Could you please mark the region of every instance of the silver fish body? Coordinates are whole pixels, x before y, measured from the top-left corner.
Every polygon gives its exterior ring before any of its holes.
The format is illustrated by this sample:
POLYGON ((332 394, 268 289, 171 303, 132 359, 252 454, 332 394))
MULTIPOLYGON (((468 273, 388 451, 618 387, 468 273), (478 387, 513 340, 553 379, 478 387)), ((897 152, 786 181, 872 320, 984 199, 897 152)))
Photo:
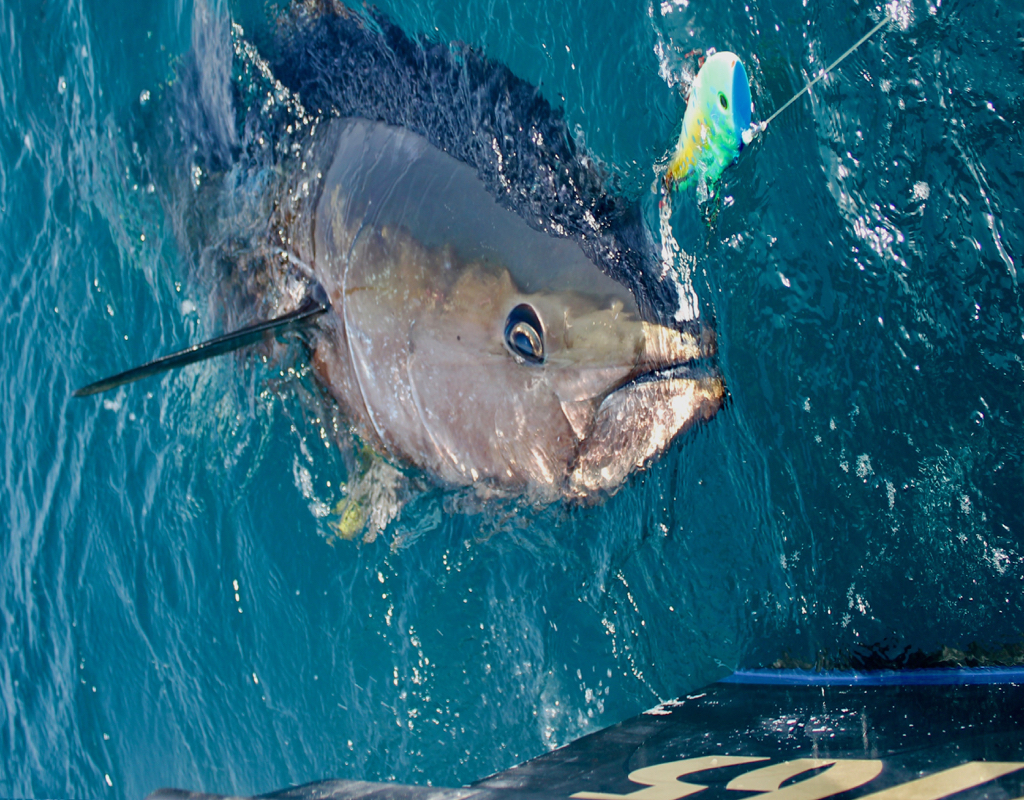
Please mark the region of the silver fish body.
POLYGON ((311 343, 314 372, 343 410, 360 438, 387 457, 420 468, 446 485, 476 485, 503 494, 523 494, 542 503, 562 497, 585 501, 613 491, 687 428, 714 415, 724 400, 724 384, 709 360, 716 354, 712 331, 692 324, 683 332, 644 317, 630 290, 606 274, 586 256, 576 240, 536 230, 497 202, 470 168, 406 129, 354 118, 329 122, 304 254, 332 303, 311 343))

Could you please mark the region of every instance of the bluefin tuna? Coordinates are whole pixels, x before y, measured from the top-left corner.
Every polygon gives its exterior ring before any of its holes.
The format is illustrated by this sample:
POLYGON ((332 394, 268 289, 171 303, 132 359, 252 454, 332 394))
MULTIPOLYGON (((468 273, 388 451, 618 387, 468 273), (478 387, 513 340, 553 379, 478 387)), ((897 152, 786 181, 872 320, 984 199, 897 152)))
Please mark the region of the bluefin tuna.
POLYGON ((588 502, 613 492, 692 426, 710 419, 722 406, 726 388, 715 363, 716 341, 712 326, 693 313, 680 316, 682 288, 665 273, 637 200, 617 194, 610 176, 570 135, 563 117, 531 86, 469 47, 411 39, 381 15, 307 3, 290 11, 272 40, 253 42, 233 26, 235 131, 206 157, 237 174, 272 174, 273 209, 246 268, 259 274, 257 298, 266 320, 79 390, 87 395, 248 344, 284 327, 301 328, 315 377, 338 406, 358 440, 396 466, 418 470, 444 486, 476 486, 481 492, 548 502, 561 498, 588 502))

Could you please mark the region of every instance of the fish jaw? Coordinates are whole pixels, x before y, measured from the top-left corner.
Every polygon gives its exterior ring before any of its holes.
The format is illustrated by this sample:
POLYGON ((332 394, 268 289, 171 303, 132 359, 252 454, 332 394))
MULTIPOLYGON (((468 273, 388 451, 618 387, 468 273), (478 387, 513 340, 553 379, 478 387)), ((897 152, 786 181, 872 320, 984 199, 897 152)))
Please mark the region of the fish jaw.
POLYGON ((629 380, 603 398, 594 411, 589 429, 579 444, 575 458, 568 471, 564 494, 570 500, 589 502, 615 492, 632 472, 642 469, 667 448, 676 437, 700 423, 711 419, 723 405, 726 394, 724 382, 713 362, 717 349, 713 330, 703 325, 683 332, 646 323, 646 342, 643 354, 629 380))

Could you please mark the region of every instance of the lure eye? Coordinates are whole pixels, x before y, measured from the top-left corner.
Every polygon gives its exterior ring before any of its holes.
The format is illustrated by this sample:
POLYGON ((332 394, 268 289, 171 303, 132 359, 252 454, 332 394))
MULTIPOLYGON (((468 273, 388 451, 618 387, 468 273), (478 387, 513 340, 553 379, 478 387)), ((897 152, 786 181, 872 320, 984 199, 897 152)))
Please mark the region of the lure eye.
POLYGON ((728 111, 728 101, 726 96, 724 93, 720 92, 718 96, 719 103, 722 109, 728 111))
POLYGON ((520 304, 511 311, 507 319, 505 329, 505 340, 507 346, 514 356, 528 363, 535 364, 543 364, 544 356, 543 329, 535 311, 532 307, 526 304, 520 304))

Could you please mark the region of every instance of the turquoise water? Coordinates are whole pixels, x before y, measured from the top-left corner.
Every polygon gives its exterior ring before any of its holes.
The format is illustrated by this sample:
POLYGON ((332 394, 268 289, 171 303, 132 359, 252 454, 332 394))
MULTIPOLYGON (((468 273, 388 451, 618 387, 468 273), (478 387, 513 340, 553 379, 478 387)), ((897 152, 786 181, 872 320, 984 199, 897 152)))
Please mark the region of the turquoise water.
MULTIPOLYGON (((419 496, 373 544, 333 542, 320 506, 334 502, 345 462, 267 365, 231 357, 101 398, 73 401, 71 390, 97 377, 219 332, 223 321, 181 232, 187 221, 140 130, 163 123, 167 88, 211 17, 187 4, 14 2, 0 4, 0 263, 6 286, 1 307, 4 542, 0 551, 0 795, 135 798, 163 784, 245 794, 329 776, 457 785, 521 761, 745 666, 839 658, 861 662, 978 644, 989 652, 1023 637, 1024 327, 1020 284, 1024 14, 1011 4, 905 0, 892 7, 897 21, 776 121, 726 176, 718 198, 678 218, 680 240, 698 256, 698 293, 715 317, 730 400, 722 413, 595 508, 478 509, 438 489, 419 496)), ((380 2, 405 31, 471 43, 538 86, 632 194, 646 191, 683 111, 677 87, 693 47, 729 48, 745 58, 759 118, 763 118, 877 20, 878 7, 852 3, 520 2, 380 2)), ((230 13, 251 36, 272 30, 273 11, 233 6, 230 13)))

